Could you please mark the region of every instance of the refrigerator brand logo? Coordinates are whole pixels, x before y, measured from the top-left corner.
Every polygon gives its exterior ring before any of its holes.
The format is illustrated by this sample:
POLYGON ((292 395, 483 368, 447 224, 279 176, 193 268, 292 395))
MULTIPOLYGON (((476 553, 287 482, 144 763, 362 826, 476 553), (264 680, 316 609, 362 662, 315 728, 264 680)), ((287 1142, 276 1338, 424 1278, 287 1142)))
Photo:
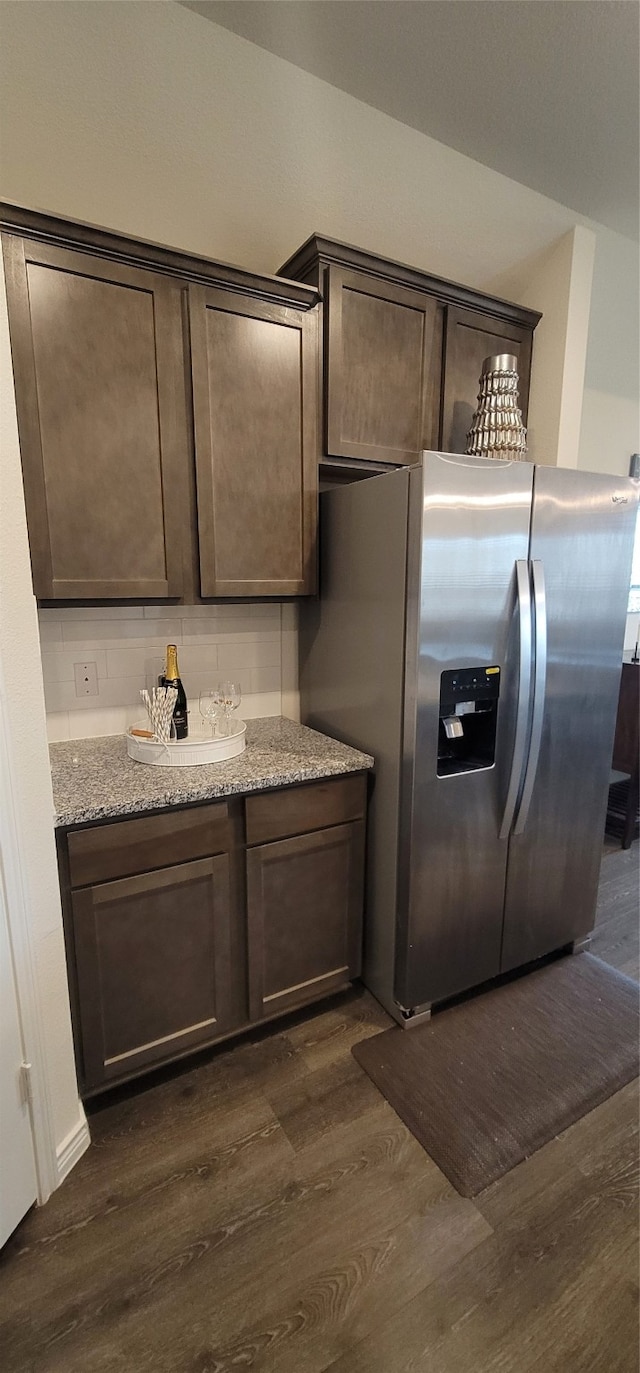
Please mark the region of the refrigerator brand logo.
POLYGON ((625 495, 616 494, 611 497, 613 503, 627 503, 629 498, 625 495))

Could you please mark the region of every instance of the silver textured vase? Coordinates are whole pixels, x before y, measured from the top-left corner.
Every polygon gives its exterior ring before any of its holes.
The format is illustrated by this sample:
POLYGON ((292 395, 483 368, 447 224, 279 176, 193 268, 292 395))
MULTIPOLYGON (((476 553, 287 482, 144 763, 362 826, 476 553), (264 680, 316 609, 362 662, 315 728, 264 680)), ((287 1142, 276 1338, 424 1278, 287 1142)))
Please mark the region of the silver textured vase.
POLYGON ((477 408, 467 438, 466 454, 506 460, 526 460, 527 445, 526 433, 518 403, 518 389, 517 356, 508 354, 488 356, 483 362, 477 408))

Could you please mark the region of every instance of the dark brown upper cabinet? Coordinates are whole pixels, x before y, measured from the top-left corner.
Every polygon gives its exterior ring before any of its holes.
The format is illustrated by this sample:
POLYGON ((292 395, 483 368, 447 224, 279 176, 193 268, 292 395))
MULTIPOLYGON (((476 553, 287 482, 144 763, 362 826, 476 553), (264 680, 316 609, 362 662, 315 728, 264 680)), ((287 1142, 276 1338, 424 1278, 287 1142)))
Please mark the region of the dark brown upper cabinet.
POLYGON ((526 421, 534 330, 541 314, 349 245, 314 235, 279 269, 283 276, 318 288, 325 304, 324 475, 328 480, 353 479, 392 464, 415 462, 421 447, 463 452, 477 399, 482 362, 490 354, 508 351, 519 356, 520 404, 526 421))
POLYGON ((508 323, 489 314, 448 306, 446 313, 443 398, 442 405, 442 451, 464 454, 466 447, 466 441, 476 407, 483 359, 494 354, 507 353, 517 355, 519 362, 519 404, 526 425, 531 362, 532 330, 514 321, 508 323))
POLYGON ((20 442, 35 594, 42 599, 173 598, 182 594, 182 504, 188 455, 180 285, 154 272, 14 236, 4 238, 9 314, 20 442))
POLYGON ((437 442, 442 344, 442 309, 432 297, 331 265, 327 273, 326 376, 326 453, 333 456, 403 464, 414 462, 422 449, 432 447, 437 442))
POLYGON ((315 590, 318 435, 317 370, 317 314, 221 290, 189 286, 189 304, 196 467, 200 583, 202 596, 289 596, 309 594, 315 590))
POLYGON ((189 603, 208 598, 306 595, 315 592, 318 455, 318 292, 313 288, 4 204, 0 209, 19 432, 35 594, 40 601, 171 600, 189 603))

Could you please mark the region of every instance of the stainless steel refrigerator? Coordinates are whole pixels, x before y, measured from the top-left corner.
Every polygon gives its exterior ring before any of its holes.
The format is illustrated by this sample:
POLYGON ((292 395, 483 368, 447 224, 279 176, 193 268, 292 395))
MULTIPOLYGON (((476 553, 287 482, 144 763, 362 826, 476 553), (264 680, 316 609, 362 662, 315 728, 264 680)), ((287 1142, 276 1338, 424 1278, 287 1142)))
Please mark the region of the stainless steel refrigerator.
POLYGON ((638 489, 638 482, 571 470, 426 452, 421 464, 326 491, 320 501, 320 598, 300 609, 300 681, 302 720, 374 754, 376 763, 369 822, 364 981, 401 1024, 418 1023, 435 1003, 557 949, 582 949, 594 922, 623 643, 638 489))

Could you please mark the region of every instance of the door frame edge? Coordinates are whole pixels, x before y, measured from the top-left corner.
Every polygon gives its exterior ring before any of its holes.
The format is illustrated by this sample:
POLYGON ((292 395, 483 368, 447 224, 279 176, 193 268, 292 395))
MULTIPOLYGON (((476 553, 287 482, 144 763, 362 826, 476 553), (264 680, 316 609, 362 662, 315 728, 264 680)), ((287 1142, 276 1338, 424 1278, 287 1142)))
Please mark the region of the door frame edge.
MULTIPOLYGON (((38 991, 34 950, 29 923, 27 894, 24 886, 19 827, 15 793, 3 671, 0 662, 0 849, 7 901, 7 920, 18 1000, 21 1032, 25 1059, 30 1065, 29 1109, 34 1147, 38 1205, 44 1204, 66 1175, 76 1158, 76 1149, 67 1162, 68 1139, 58 1151, 56 1145, 52 1104, 46 1065, 45 1034, 38 991)), ((88 1128, 84 1111, 79 1100, 80 1121, 89 1141, 88 1128)))

